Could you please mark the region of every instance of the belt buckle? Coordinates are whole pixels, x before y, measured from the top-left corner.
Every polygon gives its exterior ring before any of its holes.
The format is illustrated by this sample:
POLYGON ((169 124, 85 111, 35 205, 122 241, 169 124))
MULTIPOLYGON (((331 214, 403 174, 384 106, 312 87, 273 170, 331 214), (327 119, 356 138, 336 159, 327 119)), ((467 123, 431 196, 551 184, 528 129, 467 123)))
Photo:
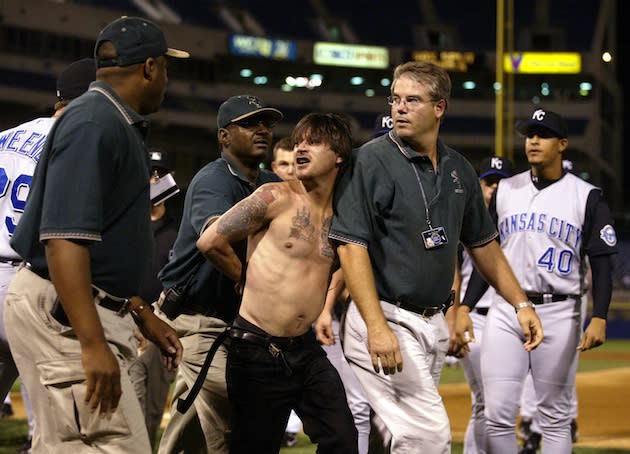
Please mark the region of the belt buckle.
POLYGON ((552 302, 553 302, 553 294, 549 293, 543 293, 542 296, 542 303, 544 304, 548 304, 552 302))
POLYGON ((130 303, 130 299, 126 298, 124 298, 122 302, 122 304, 118 311, 115 313, 120 317, 124 317, 129 311, 130 303))

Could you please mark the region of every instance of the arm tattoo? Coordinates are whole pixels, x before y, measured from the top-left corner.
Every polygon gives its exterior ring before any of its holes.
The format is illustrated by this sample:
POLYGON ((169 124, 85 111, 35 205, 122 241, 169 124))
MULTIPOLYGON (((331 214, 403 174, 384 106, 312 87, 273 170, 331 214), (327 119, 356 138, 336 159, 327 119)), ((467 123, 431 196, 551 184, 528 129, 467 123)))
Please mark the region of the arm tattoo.
POLYGON ((327 217, 329 218, 324 219, 321 230, 321 254, 325 257, 329 258, 334 259, 335 255, 334 249, 333 249, 328 235, 330 228, 332 220, 332 216, 327 217))
POLYGON ((292 218, 293 224, 290 231, 289 238, 293 238, 300 239, 307 241, 312 241, 314 234, 314 227, 311 223, 310 214, 309 208, 305 206, 301 209, 297 209, 297 214, 292 218))
POLYGON ((217 232, 223 235, 230 236, 235 234, 244 233, 248 234, 259 229, 264 221, 268 206, 274 199, 273 195, 270 190, 263 190, 238 204, 228 214, 221 217, 217 228, 217 232))

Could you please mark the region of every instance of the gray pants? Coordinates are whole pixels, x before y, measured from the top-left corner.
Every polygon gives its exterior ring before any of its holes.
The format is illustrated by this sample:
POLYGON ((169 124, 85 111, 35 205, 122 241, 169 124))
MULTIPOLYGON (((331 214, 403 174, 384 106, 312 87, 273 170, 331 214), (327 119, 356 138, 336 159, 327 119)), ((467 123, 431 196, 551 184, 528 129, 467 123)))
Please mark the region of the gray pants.
POLYGON ((430 317, 424 317, 382 301, 381 306, 390 328, 398 339, 403 360, 403 371, 392 375, 374 372, 367 346, 367 328, 355 304, 351 304, 346 313, 344 336, 344 353, 363 389, 371 407, 391 436, 391 452, 398 454, 408 453, 441 454, 450 453, 451 447, 450 425, 442 399, 438 392, 439 379, 448 347, 448 328, 442 312, 430 317))
POLYGON ((49 314, 57 295, 51 282, 41 278, 25 268, 20 268, 8 289, 5 304, 5 326, 11 349, 20 374, 31 398, 36 421, 32 453, 63 454, 74 452, 108 454, 130 453, 145 454, 151 450, 142 412, 127 370, 128 365, 135 357, 134 323, 131 316, 120 317, 113 311, 97 306, 98 314, 109 346, 120 362, 122 394, 117 410, 108 418, 102 418, 97 412, 92 413, 84 400, 86 384, 81 358, 81 347, 71 328, 61 324, 49 314))
POLYGON ((174 321, 170 320, 158 308, 155 313, 175 329, 184 349, 183 357, 179 367, 171 405, 170 418, 159 445, 159 454, 190 453, 228 454, 231 434, 230 421, 230 406, 227 395, 227 389, 225 376, 227 353, 225 346, 221 346, 214 357, 203 387, 188 412, 184 414, 177 412, 176 405, 178 398, 184 397, 192 387, 203 364, 207 353, 216 338, 228 325, 220 319, 198 315, 179 315, 174 321))

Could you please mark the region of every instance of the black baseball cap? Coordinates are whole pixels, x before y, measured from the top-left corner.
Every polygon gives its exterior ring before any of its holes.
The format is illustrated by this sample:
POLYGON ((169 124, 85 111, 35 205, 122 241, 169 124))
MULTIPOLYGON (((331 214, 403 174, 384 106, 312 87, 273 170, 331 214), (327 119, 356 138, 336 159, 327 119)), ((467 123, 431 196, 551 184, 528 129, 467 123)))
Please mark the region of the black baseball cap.
POLYGON ((144 62, 147 58, 165 55, 176 58, 186 58, 190 56, 188 52, 167 47, 165 36, 159 27, 149 20, 138 17, 122 16, 109 24, 99 32, 94 50, 94 56, 98 68, 118 66, 123 67, 144 62), (97 52, 102 43, 107 41, 111 41, 118 55, 114 58, 98 61, 97 52))
POLYGON ((151 162, 151 166, 152 170, 157 170, 158 174, 162 175, 171 172, 172 168, 171 157, 168 153, 159 148, 149 148, 149 157, 151 162))
POLYGON ((373 139, 380 136, 386 134, 393 129, 393 121, 390 113, 385 113, 379 115, 376 119, 375 125, 373 133, 373 139))
POLYGON ((558 114, 554 112, 540 108, 533 112, 530 119, 517 122, 516 127, 517 131, 526 137, 532 129, 541 128, 551 131, 557 138, 564 138, 568 137, 568 129, 565 120, 558 114))
POLYGON ((496 156, 491 156, 493 157, 488 157, 482 160, 480 164, 480 171, 479 180, 487 177, 496 175, 504 178, 509 177, 513 175, 513 167, 511 161, 505 158, 500 157, 496 156))
POLYGON ((224 128, 231 123, 236 123, 241 120, 255 116, 260 116, 276 122, 282 119, 283 115, 278 109, 267 106, 262 100, 255 96, 251 95, 238 95, 229 98, 220 105, 217 117, 217 125, 219 129, 224 128))
POLYGON ((87 58, 73 62, 61 71, 57 78, 56 84, 57 96, 59 100, 70 100, 78 97, 88 90, 90 83, 96 79, 96 67, 94 59, 90 58, 87 58))
POLYGON ((562 169, 568 173, 571 173, 575 175, 579 175, 578 167, 577 166, 574 161, 569 160, 567 159, 563 159, 562 162, 562 169))

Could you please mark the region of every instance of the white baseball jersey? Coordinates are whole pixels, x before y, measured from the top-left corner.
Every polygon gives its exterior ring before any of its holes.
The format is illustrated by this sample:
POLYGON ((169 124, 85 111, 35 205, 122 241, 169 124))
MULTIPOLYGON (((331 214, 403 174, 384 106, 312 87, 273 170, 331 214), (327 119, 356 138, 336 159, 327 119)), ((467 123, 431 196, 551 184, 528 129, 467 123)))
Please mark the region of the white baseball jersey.
POLYGON ((527 292, 566 294, 582 294, 584 290, 584 281, 585 267, 583 245, 583 231, 587 201, 590 192, 596 187, 571 174, 565 174, 562 179, 540 190, 532 183, 530 170, 512 177, 502 180, 497 190, 496 204, 501 245, 522 288, 527 292))
POLYGON ((0 133, 0 259, 19 259, 18 254, 11 248, 9 241, 24 210, 34 170, 44 146, 47 135, 54 122, 55 118, 48 117, 36 119, 0 133))

